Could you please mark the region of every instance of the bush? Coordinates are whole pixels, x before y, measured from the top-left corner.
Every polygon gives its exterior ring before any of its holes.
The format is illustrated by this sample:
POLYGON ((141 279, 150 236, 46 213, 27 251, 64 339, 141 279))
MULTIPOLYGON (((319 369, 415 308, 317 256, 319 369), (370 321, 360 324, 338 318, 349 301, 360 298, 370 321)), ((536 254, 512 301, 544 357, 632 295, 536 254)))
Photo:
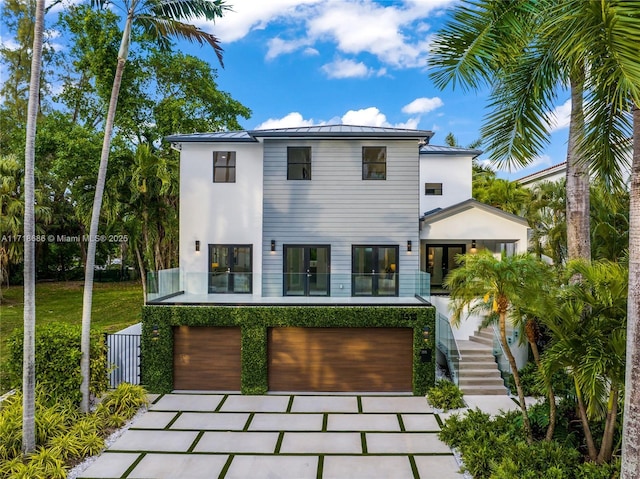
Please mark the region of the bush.
POLYGON ((527 444, 521 427, 521 412, 507 412, 493 418, 477 409, 467 412, 465 416, 455 415, 446 420, 439 434, 440 439, 461 453, 465 469, 476 479, 618 479, 620 463, 599 465, 583 463, 583 456, 576 448, 554 441, 536 441, 531 445, 527 444))
MULTIPOLYGON (((546 387, 535 362, 528 362, 519 372, 522 387, 525 396, 529 396, 540 397, 547 396, 547 392, 546 387)), ((562 370, 557 370, 552 376, 551 380, 554 390, 554 394, 558 397, 569 395, 575 395, 573 382, 569 376, 562 370)), ((512 392, 516 391, 515 382, 512 375, 507 375, 507 385, 512 392)))
POLYGON ((456 409, 464 407, 463 394, 459 387, 450 381, 445 379, 439 379, 434 386, 429 389, 427 393, 427 398, 430 404, 435 408, 446 411, 450 409, 456 409))
MULTIPOLYGON (((81 400, 80 386, 82 381, 80 369, 81 349, 80 351, 81 331, 81 326, 72 326, 62 323, 53 323, 36 330, 35 348, 36 383, 46 391, 48 397, 54 402, 69 399, 75 404, 79 404, 81 400)), ((106 345, 101 334, 97 331, 91 331, 90 391, 95 396, 102 394, 108 388, 108 381, 106 355, 106 345)), ((8 351, 7 371, 12 388, 21 388, 22 380, 23 350, 23 330, 15 330, 7 341, 8 351)))
POLYGON ((37 391, 36 402, 36 438, 37 452, 25 460, 21 452, 22 430, 22 393, 16 393, 3 402, 0 411, 0 478, 41 478, 54 479, 66 477, 66 468, 86 457, 100 453, 104 447, 104 437, 111 432, 110 422, 116 418, 124 424, 124 420, 120 414, 130 417, 134 415, 140 406, 146 404, 146 393, 142 387, 123 384, 114 391, 108 394, 96 412, 86 415, 79 414, 76 407, 69 401, 47 405, 41 388, 37 391))

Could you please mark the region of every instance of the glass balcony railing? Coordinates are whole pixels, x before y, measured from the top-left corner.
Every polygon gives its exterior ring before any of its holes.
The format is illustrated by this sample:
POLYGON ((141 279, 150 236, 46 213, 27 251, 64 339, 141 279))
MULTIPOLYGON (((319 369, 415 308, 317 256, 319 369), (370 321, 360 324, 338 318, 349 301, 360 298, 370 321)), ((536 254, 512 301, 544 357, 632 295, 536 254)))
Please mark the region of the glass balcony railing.
POLYGON ((445 355, 451 378, 454 384, 458 385, 459 375, 459 365, 461 358, 461 356, 449 319, 441 313, 437 313, 436 320, 436 340, 437 348, 445 355))
POLYGON ((421 271, 403 274, 395 273, 365 273, 361 274, 308 272, 300 273, 271 273, 258 276, 250 272, 216 272, 210 273, 180 272, 178 268, 147 273, 147 300, 152 301, 181 292, 194 295, 223 294, 250 294, 266 297, 297 296, 362 297, 411 297, 420 296, 428 301, 430 297, 430 274, 421 271))

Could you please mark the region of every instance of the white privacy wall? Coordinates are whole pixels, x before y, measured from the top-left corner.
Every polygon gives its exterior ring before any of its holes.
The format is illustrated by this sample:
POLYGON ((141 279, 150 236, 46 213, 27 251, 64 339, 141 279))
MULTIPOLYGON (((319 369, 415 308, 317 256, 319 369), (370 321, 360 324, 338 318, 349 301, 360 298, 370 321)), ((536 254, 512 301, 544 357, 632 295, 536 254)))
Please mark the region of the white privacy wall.
POLYGON ((180 166, 180 267, 182 278, 182 288, 186 293, 207 294, 208 252, 208 244, 242 244, 253 245, 253 294, 259 295, 261 290, 262 262, 262 203, 263 188, 262 143, 183 143, 182 148, 180 166), (236 151, 236 183, 213 183, 213 151, 236 151), (200 252, 195 251, 195 240, 200 240, 200 252))
POLYGON ((420 157, 420 215, 437 208, 445 208, 472 198, 472 157, 468 155, 464 156, 428 154, 422 153, 420 157), (443 194, 439 196, 425 196, 425 183, 443 183, 443 194))

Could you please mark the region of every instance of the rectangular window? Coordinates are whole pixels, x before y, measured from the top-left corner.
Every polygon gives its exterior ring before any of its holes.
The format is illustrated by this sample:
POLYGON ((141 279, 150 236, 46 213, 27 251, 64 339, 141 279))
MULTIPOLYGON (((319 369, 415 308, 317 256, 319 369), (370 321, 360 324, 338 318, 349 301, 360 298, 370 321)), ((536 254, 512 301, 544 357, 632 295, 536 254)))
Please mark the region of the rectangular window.
POLYGON ((425 195, 436 195, 440 196, 443 194, 442 191, 442 183, 425 183, 425 195))
POLYGON ((363 180, 386 180, 386 147, 362 147, 362 160, 363 164, 362 171, 362 176, 363 180))
POLYGON ((236 152, 232 151, 215 151, 213 154, 213 182, 223 183, 225 182, 232 183, 236 183, 236 152))
POLYGON ((287 180, 311 180, 311 147, 287 147, 287 180))

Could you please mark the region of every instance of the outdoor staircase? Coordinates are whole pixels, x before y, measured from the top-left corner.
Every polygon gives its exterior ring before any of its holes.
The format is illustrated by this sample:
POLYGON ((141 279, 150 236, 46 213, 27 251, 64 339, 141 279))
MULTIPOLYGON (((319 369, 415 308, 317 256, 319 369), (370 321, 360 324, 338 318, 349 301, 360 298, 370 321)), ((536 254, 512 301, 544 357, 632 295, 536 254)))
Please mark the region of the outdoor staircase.
POLYGON ((507 391, 493 354, 493 329, 490 327, 476 332, 467 340, 457 340, 458 347, 461 358, 459 362, 459 386, 465 395, 506 395, 507 391))

